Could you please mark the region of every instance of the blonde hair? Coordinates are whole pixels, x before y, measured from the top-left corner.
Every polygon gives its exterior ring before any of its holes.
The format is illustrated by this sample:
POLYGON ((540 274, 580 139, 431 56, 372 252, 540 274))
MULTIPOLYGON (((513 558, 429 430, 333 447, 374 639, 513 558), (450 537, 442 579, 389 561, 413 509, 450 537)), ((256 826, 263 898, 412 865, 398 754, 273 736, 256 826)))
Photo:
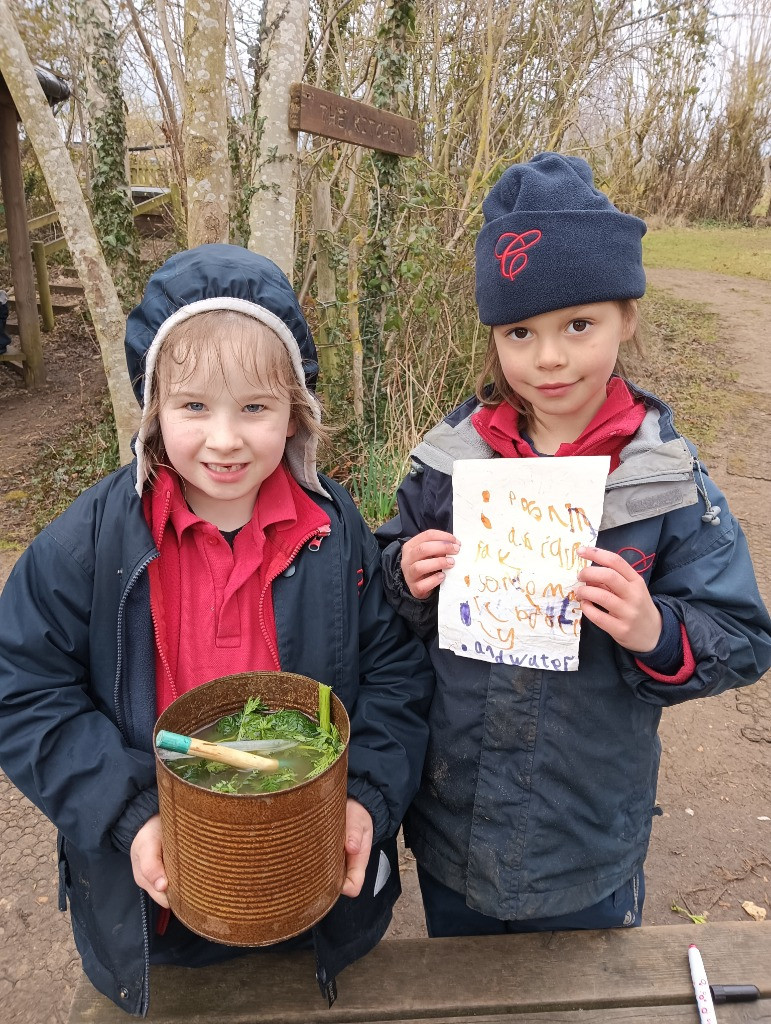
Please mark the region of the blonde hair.
MULTIPOLYGON (((488 344, 483 365, 477 378, 475 394, 482 405, 492 407, 506 402, 524 418, 527 427, 532 427, 534 420, 534 412, 531 403, 519 396, 512 388, 506 379, 499 358, 492 327, 490 327, 488 344)), ((622 314, 625 326, 630 327, 634 322, 635 328, 622 342, 631 354, 637 356, 641 355, 643 347, 642 332, 638 312, 638 304, 636 299, 623 299, 615 301, 622 314)), ((614 368, 614 373, 624 375, 624 367, 620 354, 614 368)))
POLYGON ((199 313, 172 327, 163 341, 155 364, 148 402, 143 417, 150 425, 144 440, 147 479, 151 482, 155 479, 158 467, 169 464, 159 424, 159 412, 173 384, 182 385, 202 366, 209 381, 222 372, 222 342, 231 347, 248 380, 276 396, 288 399, 297 434, 325 443, 328 439, 327 431, 318 421, 313 404, 319 405, 317 398, 297 376, 285 343, 273 330, 253 317, 237 311, 220 309, 199 313))

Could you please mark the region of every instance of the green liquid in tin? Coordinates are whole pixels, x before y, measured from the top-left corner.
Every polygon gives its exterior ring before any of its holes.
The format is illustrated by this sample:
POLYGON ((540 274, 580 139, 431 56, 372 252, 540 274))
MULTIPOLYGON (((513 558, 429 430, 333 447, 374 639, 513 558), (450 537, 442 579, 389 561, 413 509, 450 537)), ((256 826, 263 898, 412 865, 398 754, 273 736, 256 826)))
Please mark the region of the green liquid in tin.
POLYGON ((337 759, 344 747, 336 728, 331 725, 329 733, 322 730, 314 720, 301 712, 291 709, 269 712, 260 698, 251 698, 243 711, 224 717, 192 734, 196 738, 214 742, 237 740, 270 740, 295 742, 294 746, 271 753, 269 749, 254 751, 279 760, 279 769, 272 772, 238 770, 231 766, 197 757, 188 757, 165 761, 170 770, 187 781, 215 792, 249 794, 270 793, 290 788, 319 775, 337 759))

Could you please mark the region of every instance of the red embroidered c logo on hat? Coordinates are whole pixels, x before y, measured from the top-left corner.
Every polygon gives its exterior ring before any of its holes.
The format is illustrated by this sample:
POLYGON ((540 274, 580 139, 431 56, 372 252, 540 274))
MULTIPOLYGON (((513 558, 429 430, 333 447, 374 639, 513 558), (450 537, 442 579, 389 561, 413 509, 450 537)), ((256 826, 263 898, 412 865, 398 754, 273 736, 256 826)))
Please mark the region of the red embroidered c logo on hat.
POLYGON ((542 232, 537 229, 531 229, 520 234, 507 232, 500 236, 495 247, 495 255, 499 262, 502 275, 510 280, 523 270, 529 260, 526 251, 537 243, 542 238, 542 232))

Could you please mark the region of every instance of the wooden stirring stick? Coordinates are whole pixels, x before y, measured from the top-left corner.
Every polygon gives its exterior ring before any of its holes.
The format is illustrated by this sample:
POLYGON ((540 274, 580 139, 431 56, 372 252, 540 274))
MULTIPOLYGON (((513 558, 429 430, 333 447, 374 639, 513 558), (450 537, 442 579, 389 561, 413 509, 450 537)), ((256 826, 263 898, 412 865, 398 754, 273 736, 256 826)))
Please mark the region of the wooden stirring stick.
POLYGON ((232 766, 242 770, 276 771, 279 767, 279 760, 266 757, 203 740, 170 732, 161 729, 156 736, 156 747, 203 758, 232 766))

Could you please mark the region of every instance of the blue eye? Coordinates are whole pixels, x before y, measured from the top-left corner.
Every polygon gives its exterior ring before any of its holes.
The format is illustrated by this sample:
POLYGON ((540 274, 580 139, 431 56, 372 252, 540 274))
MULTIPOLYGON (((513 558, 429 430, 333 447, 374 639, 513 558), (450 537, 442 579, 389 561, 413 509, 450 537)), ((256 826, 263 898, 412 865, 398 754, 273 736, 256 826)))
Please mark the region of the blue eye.
POLYGON ((205 408, 203 402, 187 402, 185 408, 192 412, 200 412, 205 408))
POLYGON ((250 403, 243 408, 246 412, 255 414, 261 412, 265 407, 264 405, 257 403, 250 403))

